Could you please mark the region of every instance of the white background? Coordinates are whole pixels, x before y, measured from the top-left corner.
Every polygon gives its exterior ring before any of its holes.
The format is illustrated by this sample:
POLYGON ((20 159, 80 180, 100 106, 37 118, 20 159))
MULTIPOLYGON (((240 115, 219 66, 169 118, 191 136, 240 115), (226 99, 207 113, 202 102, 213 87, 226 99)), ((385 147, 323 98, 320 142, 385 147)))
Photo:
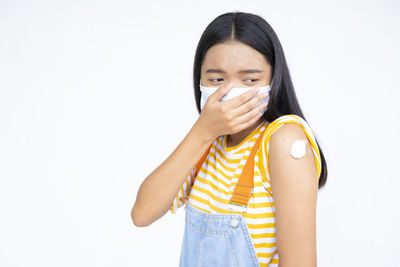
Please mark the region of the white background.
POLYGON ((0 266, 177 266, 184 227, 184 209, 179 209, 176 215, 168 213, 148 227, 135 227, 129 216, 139 187, 143 180, 172 153, 198 118, 192 86, 192 67, 196 45, 204 29, 217 16, 228 11, 244 11, 260 15, 268 21, 277 33, 283 46, 298 97, 307 120, 315 133, 327 160, 328 180, 326 187, 319 191, 317 218, 318 266, 400 266, 399 151, 400 5, 397 1, 156 1, 12 1, 0 0, 0 266))

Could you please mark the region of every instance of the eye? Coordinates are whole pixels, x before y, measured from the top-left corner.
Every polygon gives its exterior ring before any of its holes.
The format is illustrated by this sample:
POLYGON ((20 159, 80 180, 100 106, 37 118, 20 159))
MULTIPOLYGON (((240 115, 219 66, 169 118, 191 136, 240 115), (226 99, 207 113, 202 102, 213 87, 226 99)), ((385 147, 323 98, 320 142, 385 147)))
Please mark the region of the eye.
POLYGON ((253 83, 260 80, 258 79, 245 79, 245 81, 250 81, 248 82, 253 83))
POLYGON ((223 78, 210 78, 209 81, 212 82, 218 82, 223 81, 223 78))

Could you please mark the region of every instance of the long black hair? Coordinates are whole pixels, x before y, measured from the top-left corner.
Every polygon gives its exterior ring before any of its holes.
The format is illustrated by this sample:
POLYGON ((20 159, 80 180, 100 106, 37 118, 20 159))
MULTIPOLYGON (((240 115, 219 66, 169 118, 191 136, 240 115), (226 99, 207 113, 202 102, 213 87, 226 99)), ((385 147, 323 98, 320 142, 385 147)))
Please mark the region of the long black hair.
MULTIPOLYGON (((196 104, 199 113, 201 112, 200 103, 201 92, 199 86, 201 75, 201 68, 205 55, 209 48, 216 44, 222 43, 227 41, 236 40, 248 45, 264 55, 267 61, 272 66, 272 72, 271 89, 269 92, 270 97, 267 108, 262 117, 267 121, 271 122, 282 115, 293 114, 300 116, 307 122, 299 105, 289 71, 282 47, 276 34, 270 25, 261 17, 254 14, 242 12, 229 12, 216 17, 206 28, 201 37, 198 44, 195 55, 193 73, 193 81, 196 104)), ((327 178, 327 168, 325 159, 321 148, 314 133, 321 157, 321 171, 318 188, 322 187, 326 184, 327 178)))

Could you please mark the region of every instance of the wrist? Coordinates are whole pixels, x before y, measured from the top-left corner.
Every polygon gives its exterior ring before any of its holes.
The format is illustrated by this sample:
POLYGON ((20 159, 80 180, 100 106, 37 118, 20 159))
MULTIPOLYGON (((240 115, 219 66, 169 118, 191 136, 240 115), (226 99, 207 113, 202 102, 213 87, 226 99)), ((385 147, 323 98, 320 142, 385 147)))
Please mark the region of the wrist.
POLYGON ((194 135, 203 145, 207 144, 207 145, 211 143, 215 140, 216 136, 215 138, 201 123, 200 119, 198 119, 193 126, 191 130, 194 135))

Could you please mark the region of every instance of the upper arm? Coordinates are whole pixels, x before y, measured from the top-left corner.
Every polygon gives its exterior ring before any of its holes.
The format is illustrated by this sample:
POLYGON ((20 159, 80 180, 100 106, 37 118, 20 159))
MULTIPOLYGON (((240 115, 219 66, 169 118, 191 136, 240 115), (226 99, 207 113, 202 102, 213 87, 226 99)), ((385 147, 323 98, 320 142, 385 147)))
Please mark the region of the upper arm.
POLYGON ((182 185, 180 189, 174 199, 169 209, 170 213, 175 214, 176 214, 177 210, 181 207, 187 202, 195 179, 195 174, 196 168, 193 168, 182 185))
POLYGON ((303 129, 298 124, 288 123, 283 125, 271 135, 269 143, 269 166, 271 187, 274 197, 276 238, 280 259, 280 263, 284 266, 316 266, 316 207, 318 188, 318 181, 317 170, 314 159, 313 150, 309 141, 303 129), (306 145, 306 155, 298 159, 291 157, 290 150, 292 143, 297 140, 307 140, 306 145))

